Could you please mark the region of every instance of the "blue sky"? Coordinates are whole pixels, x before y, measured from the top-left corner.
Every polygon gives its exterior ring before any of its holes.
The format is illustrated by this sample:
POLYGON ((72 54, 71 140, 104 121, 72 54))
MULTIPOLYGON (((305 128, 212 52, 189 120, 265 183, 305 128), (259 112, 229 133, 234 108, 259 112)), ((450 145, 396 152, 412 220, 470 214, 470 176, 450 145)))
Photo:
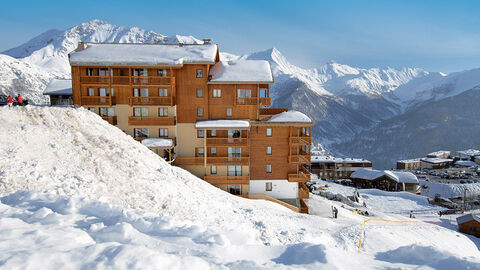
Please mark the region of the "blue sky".
POLYGON ((358 67, 420 67, 432 71, 450 72, 480 67, 480 1, 393 1, 389 0, 377 1, 285 1, 281 0, 271 1, 228 1, 171 1, 90 1, 23 1, 2 2, 0 13, 0 51, 15 47, 49 29, 64 29, 92 19, 100 19, 116 25, 135 26, 167 35, 179 34, 192 35, 198 38, 209 37, 220 45, 221 50, 237 54, 253 52, 276 47, 293 63, 305 67, 318 67, 330 60, 358 67))

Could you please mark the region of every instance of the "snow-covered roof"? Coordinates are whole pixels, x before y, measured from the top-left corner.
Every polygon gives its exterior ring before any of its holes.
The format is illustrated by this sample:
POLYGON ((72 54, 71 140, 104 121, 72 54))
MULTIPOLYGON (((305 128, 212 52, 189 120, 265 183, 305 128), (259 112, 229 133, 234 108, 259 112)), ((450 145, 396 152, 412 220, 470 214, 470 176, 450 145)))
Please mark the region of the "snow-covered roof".
POLYGON ((209 129, 214 128, 212 129, 231 128, 237 128, 242 129, 249 128, 250 124, 248 120, 206 120, 204 121, 197 121, 195 125, 196 129, 209 129))
POLYGON ((233 83, 237 82, 246 83, 273 83, 273 75, 268 61, 260 60, 234 60, 228 61, 217 62, 210 71, 210 74, 212 77, 209 83, 233 83))
POLYGON ((72 81, 70 80, 56 79, 52 79, 47 86, 43 93, 45 95, 72 95, 72 81))
POLYGON ((381 177, 385 175, 385 174, 383 171, 371 169, 361 169, 356 171, 351 174, 350 178, 362 179, 369 180, 374 180, 381 177))
POLYGON ((418 184, 419 182, 417 178, 414 174, 409 172, 405 172, 393 171, 385 170, 384 172, 386 176, 395 181, 396 182, 401 183, 414 184, 418 184))
POLYGON ((152 66, 181 66, 184 64, 214 64, 218 48, 216 44, 198 45, 145 44, 105 43, 88 43, 86 48, 82 50, 70 53, 69 58, 71 65, 106 65, 127 66, 131 65, 152 66))
POLYGON ((476 196, 480 195, 480 183, 456 184, 448 183, 450 184, 440 183, 438 182, 420 181, 420 185, 428 187, 427 189, 422 189, 421 191, 423 196, 428 196, 432 198, 437 194, 440 194, 441 197, 448 198, 454 198, 463 197, 466 189, 469 196, 476 196))
POLYGON ((274 115, 269 119, 268 118, 267 122, 296 122, 307 123, 311 123, 312 121, 309 117, 302 113, 301 112, 292 110, 293 111, 288 111, 284 112, 274 115))
POLYGON ((464 155, 465 156, 469 156, 474 157, 472 156, 480 155, 480 150, 472 149, 466 149, 468 150, 456 151, 456 156, 464 155))
POLYGON ((412 159, 400 160, 396 162, 405 163, 419 162, 422 160, 419 158, 413 158, 415 159, 412 159))
POLYGON ((470 167, 474 166, 478 166, 478 164, 472 161, 460 160, 459 160, 455 162, 455 165, 470 167))
POLYGON ((457 217, 457 222, 459 225, 470 221, 476 221, 480 223, 480 216, 479 216, 475 214, 470 213, 465 215, 457 217))
POLYGON ((450 162, 454 161, 452 159, 440 158, 422 158, 421 161, 434 164, 439 163, 443 163, 450 162))
POLYGON ((450 154, 450 151, 441 150, 439 151, 432 152, 428 154, 427 153, 427 157, 436 157, 447 154, 450 154))
POLYGON ((174 145, 173 141, 172 139, 158 138, 149 138, 142 140, 142 144, 148 147, 173 147, 174 145))
POLYGON ((340 163, 372 163, 369 161, 364 159, 354 158, 340 158, 329 156, 311 156, 311 163, 323 163, 327 162, 340 163))

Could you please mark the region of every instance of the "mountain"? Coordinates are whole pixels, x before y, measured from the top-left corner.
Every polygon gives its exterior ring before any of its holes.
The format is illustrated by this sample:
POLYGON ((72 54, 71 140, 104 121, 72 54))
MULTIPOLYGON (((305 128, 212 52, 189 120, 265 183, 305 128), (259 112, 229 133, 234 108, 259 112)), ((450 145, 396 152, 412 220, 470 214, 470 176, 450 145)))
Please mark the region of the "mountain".
POLYGON ((454 96, 428 102, 409 110, 405 113, 384 121, 371 129, 361 132, 345 143, 333 145, 336 150, 340 152, 364 157, 372 161, 375 167, 382 168, 392 168, 397 160, 411 158, 422 157, 435 150, 445 149, 454 150, 477 148, 480 144, 480 111, 477 106, 480 99, 480 85, 454 96))

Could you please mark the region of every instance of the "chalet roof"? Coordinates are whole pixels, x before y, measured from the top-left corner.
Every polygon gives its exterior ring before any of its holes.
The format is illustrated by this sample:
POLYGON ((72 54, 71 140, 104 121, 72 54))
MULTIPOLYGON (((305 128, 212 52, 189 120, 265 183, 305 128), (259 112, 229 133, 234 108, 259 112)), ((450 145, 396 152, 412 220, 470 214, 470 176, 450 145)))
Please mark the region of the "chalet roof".
POLYGON ((439 150, 441 151, 437 151, 427 154, 427 157, 435 157, 446 154, 450 154, 452 152, 444 150, 439 150))
POLYGON ((396 162, 403 163, 418 162, 422 161, 421 160, 420 158, 415 158, 413 159, 400 160, 396 162))
POLYGON ((204 121, 197 121, 195 125, 196 129, 222 129, 231 128, 244 129, 248 129, 250 126, 250 122, 247 120, 206 120, 204 121))
POLYGON ((221 83, 273 83, 273 76, 270 65, 268 61, 260 60, 234 60, 230 61, 224 61, 218 62, 214 65, 210 71, 211 79, 209 82, 210 84, 221 83))
POLYGON ((472 161, 460 160, 459 160, 455 162, 455 165, 469 167, 478 166, 480 165, 472 161))
POLYGON ((311 163, 371 163, 371 161, 363 159, 355 158, 340 158, 329 156, 311 156, 311 163))
POLYGON ((454 152, 456 153, 456 156, 462 155, 469 156, 474 157, 472 156, 480 155, 480 150, 472 149, 468 149, 466 150, 458 151, 454 152))
POLYGON ((138 44, 116 43, 87 43, 87 47, 82 50, 77 50, 69 54, 69 60, 71 65, 87 65, 110 66, 130 66, 134 65, 141 66, 183 66, 183 64, 214 64, 216 57, 218 48, 217 44, 195 45, 165 44, 138 44))
POLYGON ((163 147, 167 148, 175 146, 172 139, 158 138, 148 138, 141 141, 142 144, 148 147, 163 147))
POLYGON ((52 79, 47 86, 43 93, 45 95, 72 95, 72 81, 70 80, 56 79, 52 79))
POLYGON ((476 221, 480 223, 480 218, 479 216, 475 214, 470 213, 465 215, 457 217, 457 222, 459 225, 470 221, 476 221))
POLYGON ((421 161, 433 164, 449 162, 450 162, 454 161, 452 159, 440 158, 422 158, 421 161))
POLYGON ((414 174, 409 172, 405 172, 393 171, 385 170, 384 172, 387 177, 398 183, 416 184, 420 183, 419 182, 417 178, 414 174))
POLYGON ((379 178, 385 175, 385 174, 383 171, 371 169, 359 169, 351 174, 350 178, 362 179, 371 181, 379 178))
POLYGON ((266 121, 267 122, 283 123, 287 122, 306 123, 312 123, 312 121, 309 117, 302 113, 298 111, 295 111, 291 110, 293 111, 288 111, 273 115, 271 118, 266 121))

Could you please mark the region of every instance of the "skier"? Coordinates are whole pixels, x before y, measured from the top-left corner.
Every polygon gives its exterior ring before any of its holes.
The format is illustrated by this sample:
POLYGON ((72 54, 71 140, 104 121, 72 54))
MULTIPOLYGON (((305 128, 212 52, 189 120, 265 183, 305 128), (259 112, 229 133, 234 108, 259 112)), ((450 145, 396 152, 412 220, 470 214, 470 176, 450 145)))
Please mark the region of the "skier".
POLYGON ((18 105, 23 106, 23 98, 19 93, 16 98, 18 105))
POLYGON ((336 220, 338 216, 338 209, 337 208, 333 206, 333 211, 332 209, 333 213, 333 216, 336 220))
POLYGON ((9 95, 6 100, 7 103, 10 108, 13 104, 13 98, 9 95))

